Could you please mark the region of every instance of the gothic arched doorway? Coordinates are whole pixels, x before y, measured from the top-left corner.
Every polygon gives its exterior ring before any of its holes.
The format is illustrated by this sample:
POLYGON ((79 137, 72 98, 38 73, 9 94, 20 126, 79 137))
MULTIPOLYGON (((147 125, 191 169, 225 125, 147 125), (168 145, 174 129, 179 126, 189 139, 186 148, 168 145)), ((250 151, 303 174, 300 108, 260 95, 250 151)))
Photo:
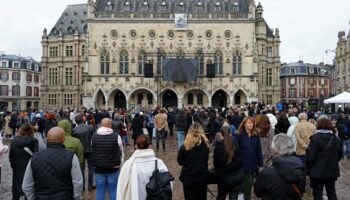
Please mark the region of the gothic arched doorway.
POLYGON ((119 91, 117 91, 114 97, 114 108, 126 108, 126 98, 123 92, 119 91))
POLYGON ((235 94, 234 97, 234 101, 235 105, 241 105, 245 103, 246 101, 246 97, 242 90, 238 90, 235 94))
POLYGON ((215 92, 212 98, 212 106, 215 107, 227 107, 227 97, 226 93, 222 90, 219 90, 215 92))
POLYGON ((177 108, 178 104, 178 98, 176 94, 172 90, 168 90, 164 92, 162 100, 163 100, 162 102, 162 106, 166 108, 176 106, 177 108))

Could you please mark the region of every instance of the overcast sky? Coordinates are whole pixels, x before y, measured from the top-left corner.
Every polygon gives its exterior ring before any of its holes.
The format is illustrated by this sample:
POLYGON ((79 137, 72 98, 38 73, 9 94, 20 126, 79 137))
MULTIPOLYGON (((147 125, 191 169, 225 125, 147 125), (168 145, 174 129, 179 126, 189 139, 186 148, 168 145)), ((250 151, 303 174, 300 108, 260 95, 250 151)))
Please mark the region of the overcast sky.
MULTIPOLYGON (((294 62, 300 59, 310 63, 318 63, 323 61, 326 63, 331 63, 335 53, 330 52, 326 54, 326 49, 334 50, 336 47, 338 31, 344 31, 349 32, 350 8, 350 0, 260 0, 264 9, 264 16, 270 28, 279 28, 281 39, 281 62, 294 62)), ((19 54, 22 56, 31 56, 40 61, 41 53, 41 45, 40 43, 43 29, 46 28, 49 30, 54 26, 67 5, 71 4, 86 3, 88 0, 0 0, 0 51, 4 51, 7 54, 19 54)))

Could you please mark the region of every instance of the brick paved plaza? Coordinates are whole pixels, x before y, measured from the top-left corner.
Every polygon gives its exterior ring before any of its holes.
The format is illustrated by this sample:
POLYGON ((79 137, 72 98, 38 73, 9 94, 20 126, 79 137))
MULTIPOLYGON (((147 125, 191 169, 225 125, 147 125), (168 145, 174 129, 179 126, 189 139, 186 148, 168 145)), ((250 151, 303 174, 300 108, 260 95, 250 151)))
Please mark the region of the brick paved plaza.
MULTIPOLYGON (((165 163, 171 172, 176 178, 174 185, 173 200, 183 200, 183 195, 182 184, 178 179, 181 169, 176 160, 177 156, 177 142, 175 137, 168 137, 166 143, 167 151, 165 152, 162 151, 156 152, 157 157, 161 158, 165 163)), ((350 184, 350 160, 344 160, 340 162, 341 170, 341 176, 337 182, 336 187, 338 198, 340 200, 350 200, 350 192, 349 188, 350 184)), ((0 200, 11 200, 12 196, 11 191, 12 171, 9 165, 8 154, 6 154, 2 171, 2 175, 0 189, 0 200)), ((94 191, 92 192, 84 192, 84 200, 94 200, 94 191)), ((133 152, 133 148, 131 145, 126 147, 125 154, 128 159, 133 152)), ((303 199, 308 200, 312 200, 310 191, 308 191, 303 199)), ((208 200, 215 199, 208 192, 208 200)), ((214 194, 216 193, 216 188, 214 187, 210 187, 214 194)), ((212 155, 209 156, 212 158, 212 155)), ((134 141, 130 141, 131 143, 134 141)), ((209 164, 212 165, 212 163, 209 164)))

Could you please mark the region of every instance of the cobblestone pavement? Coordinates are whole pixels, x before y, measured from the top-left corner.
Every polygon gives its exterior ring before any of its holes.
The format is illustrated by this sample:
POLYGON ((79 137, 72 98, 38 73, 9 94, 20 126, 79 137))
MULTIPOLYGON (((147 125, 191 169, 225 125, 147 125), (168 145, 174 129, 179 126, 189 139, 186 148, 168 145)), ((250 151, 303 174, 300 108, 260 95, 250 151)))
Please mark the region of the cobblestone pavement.
MULTIPOLYGON (((161 149, 159 152, 156 152, 156 156, 162 159, 165 163, 169 169, 169 171, 177 178, 174 182, 173 200, 180 200, 184 199, 183 194, 182 183, 178 179, 180 173, 181 167, 178 165, 176 160, 177 156, 177 142, 175 137, 169 137, 166 141, 166 147, 167 149, 164 153, 161 149)), ((350 182, 350 160, 342 160, 340 164, 341 168, 341 176, 338 180, 336 186, 337 194, 339 200, 350 200, 350 188, 349 190, 350 182)), ((8 157, 8 153, 4 156, 1 181, 0 190, 0 200, 11 200, 12 196, 11 192, 12 172, 9 164, 8 157)), ((85 191, 84 194, 84 200, 93 200, 95 195, 95 191, 89 192, 85 191)), ((125 152, 127 160, 134 151, 132 145, 126 147, 125 152)), ((304 197, 305 200, 311 200, 312 195, 308 190, 304 197)), ((210 190, 216 195, 216 186, 210 186, 210 190)), ((208 193, 208 200, 216 199, 208 193)), ((5 141, 5 145, 10 142, 5 141)), ((130 140, 131 144, 134 142, 130 140)), ((152 143, 155 143, 154 139, 152 143)), ((210 163, 211 166, 211 160, 210 163)))

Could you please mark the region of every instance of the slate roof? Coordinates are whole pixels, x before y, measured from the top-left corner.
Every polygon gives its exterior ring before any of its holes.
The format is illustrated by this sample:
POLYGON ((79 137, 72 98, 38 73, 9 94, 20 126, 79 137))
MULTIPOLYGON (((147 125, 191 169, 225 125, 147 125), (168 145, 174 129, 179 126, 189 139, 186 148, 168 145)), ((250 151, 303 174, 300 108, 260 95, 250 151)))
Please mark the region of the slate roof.
POLYGON ((8 67, 11 68, 13 68, 13 62, 19 61, 20 63, 20 68, 23 69, 27 69, 27 63, 30 63, 31 65, 31 70, 35 71, 34 64, 38 65, 39 73, 41 70, 41 63, 29 57, 23 57, 15 55, 11 55, 1 54, 0 57, 0 61, 8 61, 9 65, 8 67))
POLYGON ((297 62, 282 65, 280 71, 280 77, 289 76, 328 76, 329 74, 329 70, 327 66, 311 64, 305 63, 301 61, 297 62), (290 73, 290 69, 295 69, 295 73, 293 74, 290 73), (309 69, 312 68, 313 68, 313 72, 309 69))
POLYGON ((88 8, 87 4, 78 4, 76 5, 68 5, 55 25, 51 30, 49 34, 49 36, 55 36, 59 34, 59 30, 61 30, 63 35, 73 35, 76 29, 78 30, 80 35, 82 34, 86 34, 87 32, 87 28, 88 8))
POLYGON ((197 13, 201 12, 205 13, 209 12, 213 12, 232 13, 234 4, 238 4, 239 12, 243 12, 247 13, 249 11, 249 7, 248 0, 96 0, 95 6, 96 12, 101 12, 108 11, 108 5, 112 5, 112 12, 124 13, 131 12, 135 13, 140 12, 165 13, 197 13), (202 3, 203 10, 199 11, 197 5, 202 3), (216 5, 220 5, 221 9, 218 11, 216 5), (144 5, 149 5, 147 10, 144 5), (184 10, 180 7, 183 5, 184 6, 184 10), (125 5, 130 5, 130 8, 129 8, 125 5))

